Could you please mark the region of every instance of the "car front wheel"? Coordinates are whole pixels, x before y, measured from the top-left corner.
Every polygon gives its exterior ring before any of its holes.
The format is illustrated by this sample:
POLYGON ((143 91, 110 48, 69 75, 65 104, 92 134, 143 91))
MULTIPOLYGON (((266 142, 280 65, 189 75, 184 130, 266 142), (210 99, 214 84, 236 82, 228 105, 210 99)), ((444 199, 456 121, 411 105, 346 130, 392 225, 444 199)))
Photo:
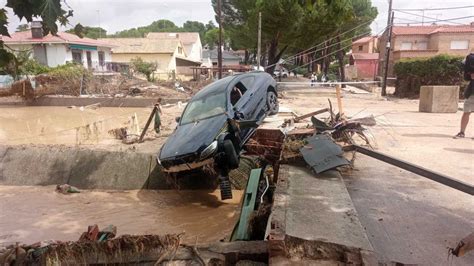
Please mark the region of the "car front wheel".
POLYGON ((268 91, 267 94, 267 105, 268 111, 270 115, 274 115, 278 113, 279 107, 278 101, 276 93, 272 91, 268 91))
POLYGON ((239 167, 239 158, 235 148, 231 140, 227 139, 228 140, 224 140, 223 145, 224 153, 225 151, 228 167, 231 169, 235 169, 239 167))

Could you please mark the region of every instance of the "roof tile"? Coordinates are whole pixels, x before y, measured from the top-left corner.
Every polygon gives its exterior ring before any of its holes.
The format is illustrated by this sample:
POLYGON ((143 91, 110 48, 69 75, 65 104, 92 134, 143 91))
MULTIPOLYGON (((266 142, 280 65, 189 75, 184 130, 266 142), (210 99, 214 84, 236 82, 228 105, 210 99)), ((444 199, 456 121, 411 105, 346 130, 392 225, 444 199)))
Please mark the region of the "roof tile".
POLYGON ((31 32, 32 31, 26 31, 22 32, 16 32, 10 35, 12 37, 5 36, 1 36, 1 40, 8 44, 21 44, 44 43, 66 43, 87 45, 96 46, 110 47, 114 47, 115 45, 97 40, 85 37, 81 38, 74 34, 63 32, 58 32, 57 35, 48 34, 42 38, 33 38, 31 32))

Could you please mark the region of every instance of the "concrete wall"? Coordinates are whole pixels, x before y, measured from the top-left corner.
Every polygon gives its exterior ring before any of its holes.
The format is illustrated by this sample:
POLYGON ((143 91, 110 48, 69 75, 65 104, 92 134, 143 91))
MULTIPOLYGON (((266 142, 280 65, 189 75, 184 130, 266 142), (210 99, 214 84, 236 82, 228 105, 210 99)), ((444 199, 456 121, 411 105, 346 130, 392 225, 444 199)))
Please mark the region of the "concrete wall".
POLYGON ((156 54, 136 53, 132 53, 134 54, 128 53, 129 54, 122 53, 118 54, 113 52, 112 57, 112 62, 118 62, 129 63, 133 59, 137 57, 141 58, 147 62, 154 62, 158 64, 158 72, 168 72, 175 69, 176 65, 175 60, 176 62, 174 55, 170 53, 164 54, 156 54))
MULTIPOLYGON (((36 106, 85 106, 99 103, 103 107, 148 107, 153 106, 156 102, 156 98, 108 98, 104 97, 94 98, 72 97, 56 97, 44 96, 27 103, 27 105, 36 106)), ((163 100, 162 104, 173 104, 179 102, 186 102, 189 98, 167 98, 163 100)))
POLYGON ((378 65, 378 60, 376 59, 374 60, 356 60, 355 64, 357 69, 357 77, 360 79, 367 79, 374 80, 375 77, 377 73, 378 65))
POLYGON ((72 55, 70 51, 67 51, 66 46, 63 44, 47 44, 46 47, 47 58, 48 66, 52 67, 56 67, 56 66, 65 64, 68 58, 72 58, 72 55))
POLYGON ((120 152, 116 151, 93 150, 62 146, 8 146, 0 145, 0 185, 24 186, 69 184, 82 189, 106 189, 123 190, 146 189, 176 189, 174 184, 178 184, 180 189, 214 189, 217 184, 215 178, 208 175, 204 177, 191 174, 184 175, 175 182, 170 182, 157 164, 155 154, 141 153, 129 151, 120 152))
POLYGON ((185 45, 186 52, 187 54, 187 58, 197 61, 202 61, 202 46, 200 42, 201 41, 194 43, 185 45))
POLYGON ((433 34, 431 38, 437 39, 438 43, 437 49, 439 50, 438 53, 443 53, 452 55, 465 56, 471 51, 474 51, 474 34, 464 33, 448 33, 450 34, 443 33, 445 34, 435 33, 437 34, 433 34), (468 49, 464 50, 450 49, 451 41, 462 41, 466 40, 470 43, 468 49))
POLYGON ((148 178, 152 176, 160 179, 160 173, 153 170, 156 165, 154 156, 149 154, 117 152, 97 151, 59 147, 40 147, 0 146, 0 185, 52 185, 68 183, 79 188, 96 189, 140 189, 147 186, 148 178))
POLYGON ((412 50, 422 50, 420 46, 418 45, 421 43, 427 43, 427 49, 434 49, 430 47, 430 43, 428 37, 425 35, 415 35, 405 36, 401 35, 403 36, 394 36, 393 46, 394 50, 401 50, 401 46, 403 42, 411 42, 412 44, 412 50))

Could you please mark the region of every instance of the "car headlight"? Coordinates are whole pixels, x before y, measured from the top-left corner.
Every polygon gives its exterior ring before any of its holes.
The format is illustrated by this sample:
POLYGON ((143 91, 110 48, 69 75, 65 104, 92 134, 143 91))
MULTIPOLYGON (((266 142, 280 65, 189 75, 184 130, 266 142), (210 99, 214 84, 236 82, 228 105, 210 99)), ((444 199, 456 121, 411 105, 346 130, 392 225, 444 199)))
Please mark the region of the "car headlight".
POLYGON ((207 147, 201 152, 200 158, 203 159, 207 158, 208 157, 214 153, 217 150, 218 142, 215 140, 207 147))

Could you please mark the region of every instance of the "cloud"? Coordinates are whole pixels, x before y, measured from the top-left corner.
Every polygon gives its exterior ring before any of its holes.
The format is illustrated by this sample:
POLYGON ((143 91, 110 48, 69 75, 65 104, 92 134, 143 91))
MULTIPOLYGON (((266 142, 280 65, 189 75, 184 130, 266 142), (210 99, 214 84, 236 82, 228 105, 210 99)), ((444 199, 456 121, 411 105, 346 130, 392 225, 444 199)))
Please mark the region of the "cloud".
MULTIPOLYGON (((187 20, 194 20, 206 23, 210 20, 214 20, 214 12, 211 5, 211 0, 66 0, 74 11, 74 16, 71 20, 71 24, 79 23, 89 26, 98 26, 100 21, 100 26, 106 29, 108 33, 112 33, 125 29, 148 25, 152 22, 161 19, 168 19, 180 26, 187 20)), ((473 0, 457 0, 451 1, 441 0, 420 1, 408 0, 395 0, 393 8, 426 8, 473 5, 473 0)), ((373 5, 378 8, 379 15, 371 26, 373 34, 378 33, 386 27, 388 12, 388 0, 372 0, 373 5)), ((441 19, 446 19, 465 16, 474 15, 474 8, 469 9, 434 11, 425 11, 425 16, 441 19)), ((16 16, 15 17, 9 9, 9 30, 14 31, 20 22, 16 16)), ((408 14, 396 13, 395 17, 400 18, 405 18, 422 22, 422 18, 408 14)), ((467 24, 474 20, 471 18, 457 21, 467 24)), ((0 0, 0 6, 4 6, 7 0, 0 0)), ((425 21, 431 21, 433 20, 425 17, 425 21)), ((415 12, 414 13, 421 15, 422 12, 415 12)), ((23 19, 22 23, 27 23, 23 19)))
MULTIPOLYGON (((110 34, 120 30, 148 25, 152 22, 161 19, 168 19, 180 26, 187 20, 194 20, 206 23, 210 20, 214 20, 214 13, 211 4, 211 0, 112 0, 67 0, 67 4, 74 10, 74 16, 69 20, 73 26, 78 23, 89 26, 98 26, 100 20, 100 26, 106 29, 110 34)), ((14 31, 19 24, 27 22, 24 20, 20 22, 9 8, 9 30, 14 31)), ((0 6, 4 6, 7 0, 0 0, 0 6)), ((66 27, 71 28, 72 26, 66 27)))

